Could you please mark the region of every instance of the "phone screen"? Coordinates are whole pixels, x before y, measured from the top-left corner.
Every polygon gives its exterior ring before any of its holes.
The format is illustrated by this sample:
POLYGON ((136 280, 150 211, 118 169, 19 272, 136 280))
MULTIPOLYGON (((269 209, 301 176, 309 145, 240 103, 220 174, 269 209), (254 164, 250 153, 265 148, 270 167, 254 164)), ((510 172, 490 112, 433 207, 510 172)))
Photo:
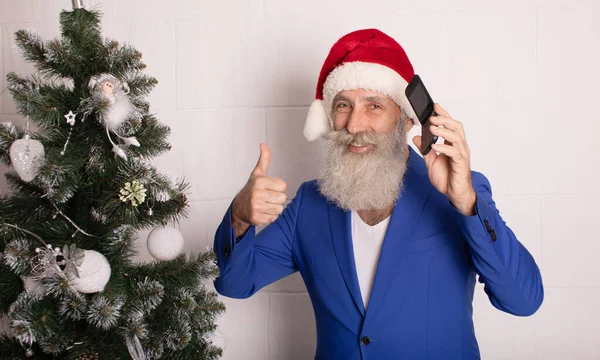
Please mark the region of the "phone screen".
POLYGON ((414 112, 422 126, 421 134, 422 138, 421 152, 423 155, 427 155, 431 149, 431 146, 438 140, 438 136, 432 134, 429 128, 431 124, 429 118, 430 117, 435 114, 433 109, 434 103, 419 76, 415 74, 413 78, 406 88, 405 93, 414 111, 414 112))
POLYGON ((428 95, 426 91, 421 82, 416 82, 415 86, 411 95, 411 104, 417 115, 419 118, 419 120, 423 125, 426 120, 427 116, 426 112, 432 105, 428 95))

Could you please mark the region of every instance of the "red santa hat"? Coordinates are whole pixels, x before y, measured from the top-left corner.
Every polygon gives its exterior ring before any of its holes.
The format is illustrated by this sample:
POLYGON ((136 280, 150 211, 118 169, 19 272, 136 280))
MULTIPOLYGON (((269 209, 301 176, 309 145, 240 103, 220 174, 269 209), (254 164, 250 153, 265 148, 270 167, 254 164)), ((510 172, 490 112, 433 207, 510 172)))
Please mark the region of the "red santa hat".
POLYGON ((333 121, 331 115, 332 100, 341 91, 356 89, 366 89, 382 93, 390 98, 403 109, 410 118, 417 119, 412 108, 405 95, 405 89, 414 75, 414 70, 403 48, 391 37, 376 29, 365 29, 352 32, 339 39, 332 47, 322 67, 317 85, 316 98, 311 105, 305 124, 304 133, 307 140, 312 141, 319 138, 333 129, 333 121))

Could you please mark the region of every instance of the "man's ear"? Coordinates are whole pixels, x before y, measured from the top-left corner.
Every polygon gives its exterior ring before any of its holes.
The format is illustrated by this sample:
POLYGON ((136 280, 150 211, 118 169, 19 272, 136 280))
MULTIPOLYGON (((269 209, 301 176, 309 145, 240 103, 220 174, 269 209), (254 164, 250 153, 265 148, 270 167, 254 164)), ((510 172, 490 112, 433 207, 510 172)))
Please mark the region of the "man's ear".
POLYGON ((411 130, 415 124, 414 120, 412 118, 408 118, 405 124, 405 132, 407 132, 411 130))

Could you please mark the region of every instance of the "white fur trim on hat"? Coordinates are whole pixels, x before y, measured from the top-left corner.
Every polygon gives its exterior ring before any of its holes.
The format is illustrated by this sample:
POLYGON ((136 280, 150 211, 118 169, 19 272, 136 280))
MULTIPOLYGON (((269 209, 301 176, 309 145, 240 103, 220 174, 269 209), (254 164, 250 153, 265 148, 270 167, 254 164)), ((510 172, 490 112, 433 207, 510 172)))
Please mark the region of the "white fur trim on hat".
POLYGON ((417 118, 408 100, 405 95, 405 90, 408 83, 400 74, 390 68, 376 63, 358 62, 359 61, 346 63, 334 69, 328 76, 325 82, 323 92, 323 106, 330 112, 333 99, 341 91, 356 89, 365 89, 375 91, 388 96, 405 111, 408 116, 418 123, 417 118))
POLYGON ((314 100, 310 106, 304 128, 304 135, 307 140, 310 141, 316 140, 330 131, 331 131, 332 127, 326 111, 323 105, 323 101, 319 100, 314 100))

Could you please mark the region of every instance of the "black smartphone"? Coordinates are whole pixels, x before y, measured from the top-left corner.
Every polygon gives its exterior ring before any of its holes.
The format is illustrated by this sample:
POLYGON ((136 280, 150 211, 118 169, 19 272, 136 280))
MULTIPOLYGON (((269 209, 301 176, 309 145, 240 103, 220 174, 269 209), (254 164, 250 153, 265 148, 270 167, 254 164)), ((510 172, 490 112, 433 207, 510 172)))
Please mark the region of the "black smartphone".
POLYGON ((422 127, 421 138, 421 148, 420 150, 423 155, 427 155, 431 149, 431 146, 438 140, 438 136, 432 134, 430 130, 431 124, 429 118, 432 116, 437 116, 434 110, 434 103, 430 95, 419 76, 415 74, 406 88, 405 93, 422 127))

